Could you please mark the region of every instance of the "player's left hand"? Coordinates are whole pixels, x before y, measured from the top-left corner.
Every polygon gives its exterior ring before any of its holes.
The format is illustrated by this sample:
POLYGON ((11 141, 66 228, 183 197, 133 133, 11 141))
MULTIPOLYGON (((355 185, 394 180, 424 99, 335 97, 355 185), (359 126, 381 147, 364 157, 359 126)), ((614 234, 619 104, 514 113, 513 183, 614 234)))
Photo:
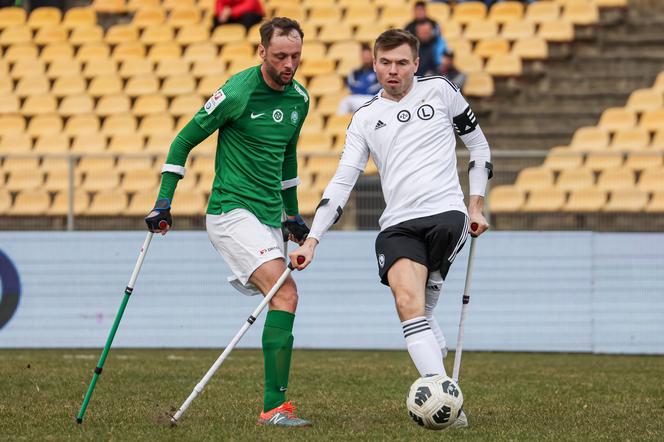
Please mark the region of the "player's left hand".
POLYGON ((469 216, 470 216, 469 231, 472 237, 477 237, 489 229, 490 226, 486 219, 481 211, 476 212, 470 211, 469 216), (476 228, 473 230, 474 226, 476 228))
POLYGON ((286 221, 283 222, 282 225, 289 233, 288 238, 292 241, 296 243, 301 246, 306 238, 310 231, 310 230, 301 216, 299 214, 287 217, 286 221))

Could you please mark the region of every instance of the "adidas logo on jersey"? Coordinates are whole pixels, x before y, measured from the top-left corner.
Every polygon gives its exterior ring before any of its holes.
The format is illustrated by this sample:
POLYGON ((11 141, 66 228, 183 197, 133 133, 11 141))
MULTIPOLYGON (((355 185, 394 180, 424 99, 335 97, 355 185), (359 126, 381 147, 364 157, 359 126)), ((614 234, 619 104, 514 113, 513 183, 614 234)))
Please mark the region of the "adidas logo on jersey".
POLYGON ((380 120, 378 120, 374 129, 377 130, 381 128, 386 127, 386 124, 380 120))

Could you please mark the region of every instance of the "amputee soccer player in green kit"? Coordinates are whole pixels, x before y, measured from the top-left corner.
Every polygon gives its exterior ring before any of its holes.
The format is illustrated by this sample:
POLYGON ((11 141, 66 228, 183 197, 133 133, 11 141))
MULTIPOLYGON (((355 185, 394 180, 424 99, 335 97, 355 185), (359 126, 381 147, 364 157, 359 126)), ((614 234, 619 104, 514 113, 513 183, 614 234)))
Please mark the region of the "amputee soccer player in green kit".
MULTIPOLYGON (((162 179, 157 202, 146 220, 150 231, 165 234, 172 225, 170 206, 178 180, 184 177, 186 160, 190 150, 219 129, 215 166, 215 177, 206 215, 206 227, 211 242, 235 274, 228 281, 244 294, 266 294, 286 268, 282 228, 282 211, 286 212, 285 226, 291 239, 301 245, 309 230, 299 214, 296 189, 298 184, 296 146, 301 128, 309 109, 309 97, 303 86, 294 80, 302 52, 303 32, 297 22, 287 18, 277 17, 261 26, 259 52, 263 64, 242 71, 231 77, 205 104, 175 138, 162 171, 162 179)), ((285 397, 288 381, 293 341, 292 329, 298 297, 295 283, 290 275, 271 300, 262 336, 265 376, 263 412, 259 416, 259 424, 283 426, 309 426, 310 422, 295 415, 295 408, 285 397)))

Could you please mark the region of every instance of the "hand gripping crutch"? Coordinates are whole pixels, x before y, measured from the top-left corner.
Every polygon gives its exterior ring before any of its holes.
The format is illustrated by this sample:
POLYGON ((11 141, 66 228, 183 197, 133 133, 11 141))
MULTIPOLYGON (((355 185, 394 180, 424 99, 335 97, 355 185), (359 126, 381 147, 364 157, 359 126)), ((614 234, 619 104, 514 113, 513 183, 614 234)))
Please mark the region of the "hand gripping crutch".
MULTIPOLYGON (((462 300, 462 305, 455 354, 453 370, 453 379, 458 382, 462 352, 462 346, 464 335, 464 325, 467 313, 467 306, 470 300, 470 290, 472 277, 473 265, 475 250, 476 237, 472 235, 470 246, 465 284, 462 300)), ((475 231, 478 227, 477 223, 471 223, 471 231, 475 231)))
MULTIPOLYGON (((265 307, 280 288, 289 275, 294 269, 292 263, 289 263, 286 269, 279 278, 271 290, 267 293, 262 301, 251 314, 246 321, 221 354, 194 389, 185 401, 171 418, 171 424, 175 425, 197 396, 202 392, 206 385, 218 369, 246 332, 255 321, 265 307)), ((304 257, 298 256, 297 260, 299 265, 304 262, 304 257)))
MULTIPOLYGON (((124 292, 124 296, 110 331, 105 345, 93 374, 93 376, 76 419, 79 424, 81 424, 89 402, 94 390, 98 378, 101 373, 104 364, 120 322, 137 278, 152 238, 154 232, 148 232, 144 241, 129 282, 124 292)), ((161 221, 164 223, 167 221, 161 221)))

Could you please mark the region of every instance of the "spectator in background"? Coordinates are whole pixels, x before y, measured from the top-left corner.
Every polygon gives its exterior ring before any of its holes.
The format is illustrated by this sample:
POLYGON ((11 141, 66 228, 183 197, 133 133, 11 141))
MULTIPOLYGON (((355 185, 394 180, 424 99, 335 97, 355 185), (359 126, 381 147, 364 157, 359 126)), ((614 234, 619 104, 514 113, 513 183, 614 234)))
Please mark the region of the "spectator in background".
POLYGON ((361 59, 361 67, 350 73, 345 80, 346 85, 350 90, 352 95, 344 98, 340 103, 336 114, 342 115, 355 112, 360 107, 372 98, 372 96, 379 92, 381 88, 373 68, 373 58, 371 48, 367 43, 361 45, 360 61, 361 59))
POLYGON ((413 20, 405 26, 405 30, 409 32, 414 35, 416 34, 416 27, 417 23, 423 21, 427 21, 431 24, 435 31, 439 37, 441 33, 439 24, 434 20, 427 16, 426 7, 426 1, 418 1, 414 4, 413 15, 413 20))
POLYGON ((420 43, 418 57, 419 55, 419 66, 416 72, 416 76, 424 76, 439 75, 439 70, 441 66, 442 57, 446 49, 446 45, 443 39, 436 35, 436 31, 430 21, 425 20, 421 20, 416 23, 415 30, 415 35, 420 43))
POLYGON ((466 75, 457 69, 454 64, 454 53, 450 50, 446 50, 442 57, 439 72, 440 74, 444 75, 453 82, 461 89, 465 83, 466 75))
POLYGON ((216 27, 220 25, 235 23, 242 24, 247 30, 256 24, 261 22, 265 14, 262 6, 260 0, 216 0, 215 11, 213 26, 216 27))

